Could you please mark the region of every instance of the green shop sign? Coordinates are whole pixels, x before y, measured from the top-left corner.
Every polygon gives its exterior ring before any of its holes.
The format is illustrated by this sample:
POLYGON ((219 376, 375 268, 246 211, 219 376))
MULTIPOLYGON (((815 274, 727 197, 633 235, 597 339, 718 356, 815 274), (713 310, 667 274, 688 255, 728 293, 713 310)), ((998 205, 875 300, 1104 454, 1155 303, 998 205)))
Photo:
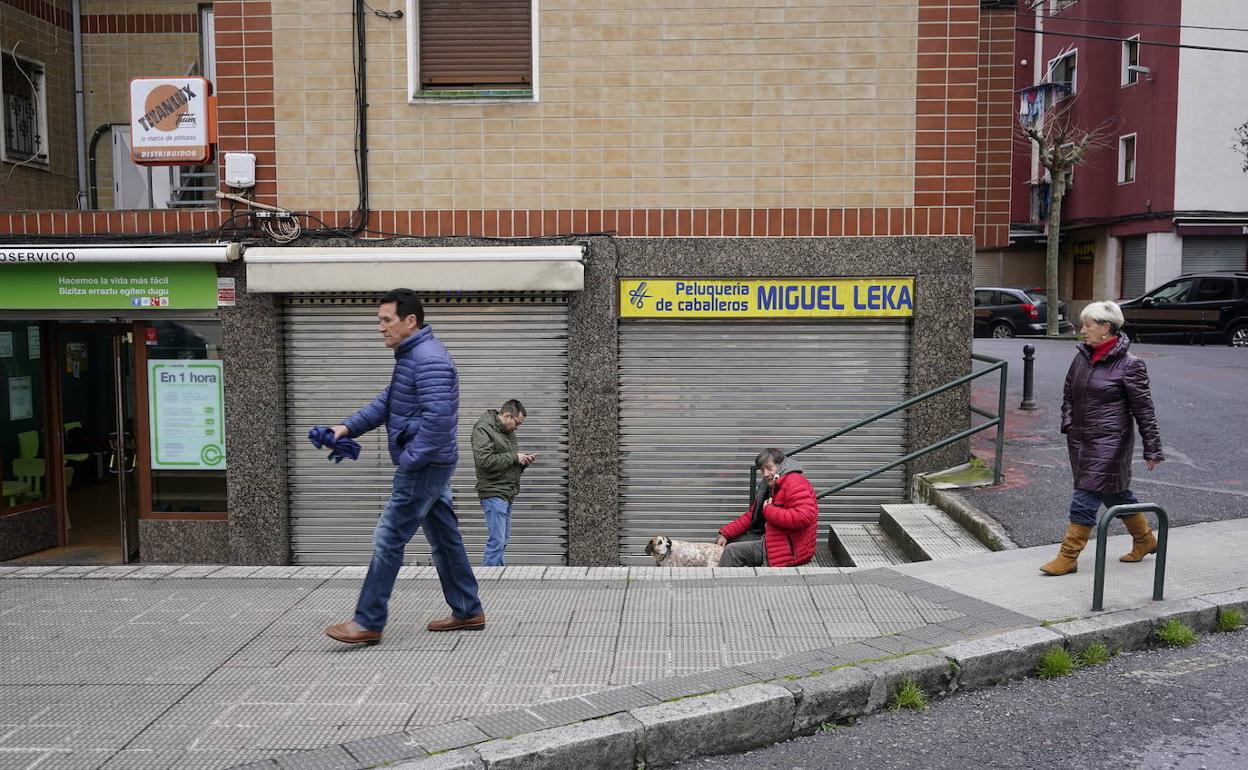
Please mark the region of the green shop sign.
POLYGON ((210 263, 56 263, 52 264, 5 264, 0 267, 0 307, 17 310, 172 310, 215 309, 217 305, 217 278, 215 266, 210 263))

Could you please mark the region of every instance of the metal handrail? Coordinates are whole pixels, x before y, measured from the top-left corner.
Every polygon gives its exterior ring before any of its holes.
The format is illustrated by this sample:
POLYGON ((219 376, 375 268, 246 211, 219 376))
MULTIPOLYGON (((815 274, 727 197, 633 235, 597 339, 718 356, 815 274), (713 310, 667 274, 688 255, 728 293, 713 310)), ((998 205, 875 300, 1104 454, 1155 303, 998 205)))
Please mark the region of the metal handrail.
POLYGON ((1163 597, 1169 522, 1167 513, 1161 506, 1149 503, 1118 505, 1107 510, 1098 523, 1092 611, 1103 611, 1104 581, 1107 546, 1107 530, 1113 519, 1121 515, 1150 512, 1155 512, 1158 517, 1156 558, 1155 562, 1153 600, 1160 601, 1163 597))
MULTIPOLYGON (((786 456, 792 456, 813 448, 867 425, 996 371, 1000 371, 998 409, 995 414, 971 405, 969 409, 973 414, 989 419, 986 423, 968 429, 929 445, 817 494, 818 500, 881 474, 898 466, 967 438, 989 428, 996 427, 994 466, 994 484, 1001 484, 1002 477, 1008 361, 972 353, 971 359, 990 364, 985 368, 960 377, 826 435, 786 452, 786 456)), ((754 502, 757 490, 757 468, 752 467, 750 473, 750 501, 754 502)))

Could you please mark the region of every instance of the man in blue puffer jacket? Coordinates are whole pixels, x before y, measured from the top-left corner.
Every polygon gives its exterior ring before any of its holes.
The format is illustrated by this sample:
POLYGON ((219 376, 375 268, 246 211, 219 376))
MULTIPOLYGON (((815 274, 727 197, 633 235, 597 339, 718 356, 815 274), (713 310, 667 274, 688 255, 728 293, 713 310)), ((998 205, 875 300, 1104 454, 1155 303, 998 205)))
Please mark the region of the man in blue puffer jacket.
POLYGON ((352 621, 329 626, 325 632, 336 640, 349 643, 379 643, 388 615, 388 604, 407 544, 422 524, 446 601, 452 610, 451 616, 428 623, 429 631, 476 630, 484 628, 485 618, 478 594, 478 585, 466 554, 453 506, 450 482, 458 457, 456 433, 459 401, 458 375, 450 354, 424 323, 423 307, 412 289, 396 289, 381 297, 377 323, 386 345, 394 350, 396 362, 390 385, 370 403, 333 429, 336 438, 354 438, 385 424, 391 458, 396 465, 392 494, 374 531, 374 549, 352 621))

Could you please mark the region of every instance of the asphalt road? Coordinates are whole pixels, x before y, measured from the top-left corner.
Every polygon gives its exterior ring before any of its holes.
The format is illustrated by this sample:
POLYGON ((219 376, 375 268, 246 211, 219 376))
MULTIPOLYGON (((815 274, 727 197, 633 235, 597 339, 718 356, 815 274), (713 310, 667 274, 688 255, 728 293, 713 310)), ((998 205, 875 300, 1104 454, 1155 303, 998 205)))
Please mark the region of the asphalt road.
MULTIPOLYGON (((1132 345, 1132 349, 1148 366, 1166 461, 1150 474, 1144 467, 1137 434, 1133 489, 1142 501, 1158 503, 1166 509, 1174 526, 1248 516, 1248 350, 1220 345, 1200 346, 1149 343, 1132 345)), ((977 339, 974 352, 1005 359, 1010 363, 1007 404, 1006 477, 1004 485, 965 493, 970 502, 1000 522, 1016 543, 1025 547, 1058 542, 1065 528, 1071 493, 1071 476, 1065 439, 1059 432, 1061 396, 1066 372, 1075 353, 1073 341, 977 339), (1035 394, 1038 410, 1019 411, 1022 385, 1022 345, 1036 345, 1035 394)), ((974 401, 981 406, 996 409, 996 382, 982 377, 974 386, 974 401)), ((975 440, 974 454, 992 462, 992 431, 985 431, 975 440)))
POLYGON ((852 725, 736 756, 693 760, 677 766, 681 770, 742 770, 768 767, 792 770, 995 770, 1084 768, 1088 770, 1243 770, 1248 764, 1248 630, 1204 636, 1193 648, 1124 652, 1107 663, 1064 678, 1045 681, 1030 679, 934 701, 926 712, 880 712, 852 725))

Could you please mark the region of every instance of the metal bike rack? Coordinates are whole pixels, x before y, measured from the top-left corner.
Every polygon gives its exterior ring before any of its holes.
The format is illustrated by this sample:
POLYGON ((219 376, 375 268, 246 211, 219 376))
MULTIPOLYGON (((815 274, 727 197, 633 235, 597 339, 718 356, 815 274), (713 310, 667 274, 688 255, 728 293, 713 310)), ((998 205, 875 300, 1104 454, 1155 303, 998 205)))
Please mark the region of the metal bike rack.
POLYGON ((1160 601, 1163 597, 1169 522, 1167 513, 1160 505, 1148 503, 1113 506, 1102 516, 1097 526, 1096 557, 1092 611, 1103 611, 1104 580, 1107 546, 1107 530, 1113 519, 1123 514, 1155 512, 1158 518, 1156 559, 1154 577, 1153 601, 1160 601))

